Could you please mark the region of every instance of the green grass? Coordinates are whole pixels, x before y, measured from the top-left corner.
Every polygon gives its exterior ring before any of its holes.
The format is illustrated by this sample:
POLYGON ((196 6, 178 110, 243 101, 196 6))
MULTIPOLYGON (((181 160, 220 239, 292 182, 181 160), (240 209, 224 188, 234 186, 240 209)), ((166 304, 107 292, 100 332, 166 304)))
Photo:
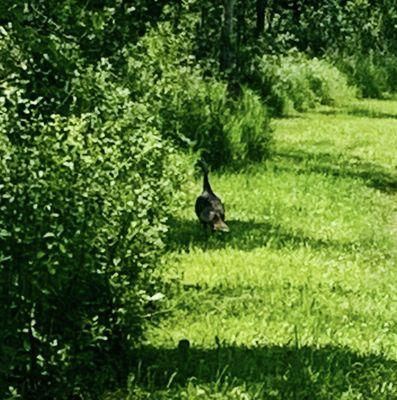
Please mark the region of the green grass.
POLYGON ((168 240, 169 260, 160 272, 166 297, 157 311, 161 318, 148 329, 146 342, 139 351, 137 366, 131 374, 128 392, 113 393, 109 398, 151 399, 397 399, 397 266, 395 249, 397 240, 397 101, 358 101, 343 109, 322 108, 317 111, 275 121, 274 155, 271 160, 241 172, 227 172, 211 176, 212 187, 225 202, 231 233, 207 236, 202 232, 193 212, 194 198, 201 190, 201 181, 196 182, 187 189, 191 203, 175 220, 168 240), (178 345, 183 338, 190 342, 190 349, 178 345))

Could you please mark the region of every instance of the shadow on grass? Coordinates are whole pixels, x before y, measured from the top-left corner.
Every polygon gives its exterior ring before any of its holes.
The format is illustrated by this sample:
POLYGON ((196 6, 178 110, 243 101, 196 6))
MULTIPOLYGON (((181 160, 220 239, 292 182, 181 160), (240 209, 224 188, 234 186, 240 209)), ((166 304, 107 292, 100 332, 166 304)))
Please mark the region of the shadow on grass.
POLYGON ((341 251, 350 251, 364 245, 368 247, 368 243, 347 242, 329 241, 308 237, 302 234, 289 232, 280 226, 262 222, 233 220, 227 222, 231 232, 225 233, 221 232, 209 233, 204 230, 197 220, 173 220, 170 224, 170 228, 166 242, 168 250, 187 250, 192 246, 201 248, 207 250, 215 249, 234 248, 247 251, 266 246, 273 248, 283 248, 285 247, 294 248, 306 246, 318 249, 326 248, 330 248, 341 251))
POLYGON ((347 178, 360 179, 368 186, 386 192, 397 192, 397 170, 395 174, 386 173, 382 167, 376 164, 363 161, 358 157, 346 160, 340 156, 336 156, 330 153, 312 153, 303 151, 288 150, 290 151, 280 151, 274 155, 275 159, 280 158, 280 164, 279 169, 293 170, 298 173, 307 173, 314 172, 336 177, 347 178), (287 160, 288 163, 282 162, 287 160))
POLYGON ((316 111, 320 114, 327 115, 337 115, 346 114, 359 117, 373 118, 384 119, 397 119, 397 114, 391 113, 387 113, 380 111, 365 108, 353 107, 354 108, 340 109, 326 110, 322 110, 316 111))
POLYGON ((396 387, 391 382, 397 382, 397 363, 375 355, 361 356, 347 348, 327 346, 321 348, 292 346, 245 347, 224 345, 218 342, 217 347, 212 349, 200 349, 181 346, 177 349, 157 349, 150 346, 139 350, 137 367, 133 371, 136 384, 147 390, 153 391, 185 386, 192 380, 199 384, 228 385, 232 387, 243 383, 247 385, 262 385, 261 394, 269 398, 323 399, 338 398, 347 391, 356 391, 366 398, 379 398, 373 395, 380 395, 382 386, 384 391, 380 398, 396 398, 390 396, 397 395, 396 387))

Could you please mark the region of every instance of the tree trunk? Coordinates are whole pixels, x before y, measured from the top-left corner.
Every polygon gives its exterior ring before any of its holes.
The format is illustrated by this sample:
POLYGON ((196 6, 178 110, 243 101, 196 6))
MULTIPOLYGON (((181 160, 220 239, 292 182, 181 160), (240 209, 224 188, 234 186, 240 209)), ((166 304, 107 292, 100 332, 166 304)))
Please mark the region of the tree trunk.
POLYGON ((264 21, 266 4, 266 0, 257 0, 256 3, 256 36, 257 38, 261 36, 263 34, 264 30, 264 21))
POLYGON ((224 13, 223 14, 223 20, 221 36, 220 45, 221 46, 220 53, 220 69, 227 74, 229 74, 233 71, 234 63, 234 51, 233 28, 233 13, 235 2, 235 0, 223 0, 224 13))
POLYGON ((236 33, 235 56, 235 70, 238 75, 240 75, 242 71, 243 65, 242 54, 245 52, 243 51, 247 40, 247 29, 246 18, 247 0, 240 0, 240 4, 236 11, 236 33))

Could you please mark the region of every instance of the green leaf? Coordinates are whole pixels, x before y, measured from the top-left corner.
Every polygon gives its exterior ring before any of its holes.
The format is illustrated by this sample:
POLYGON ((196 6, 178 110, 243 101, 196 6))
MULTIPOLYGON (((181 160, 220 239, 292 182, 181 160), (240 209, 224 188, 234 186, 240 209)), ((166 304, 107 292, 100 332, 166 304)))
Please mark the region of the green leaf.
POLYGON ((55 234, 51 232, 46 232, 48 233, 44 234, 43 238, 55 237, 55 234))
POLYGON ((44 257, 45 256, 45 252, 41 251, 39 251, 36 256, 38 260, 39 259, 40 259, 44 257))

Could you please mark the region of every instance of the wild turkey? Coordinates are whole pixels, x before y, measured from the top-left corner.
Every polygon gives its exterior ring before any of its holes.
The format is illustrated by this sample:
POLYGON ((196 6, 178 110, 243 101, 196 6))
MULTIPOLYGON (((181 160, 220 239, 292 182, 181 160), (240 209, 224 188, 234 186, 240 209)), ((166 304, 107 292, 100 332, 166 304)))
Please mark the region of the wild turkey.
POLYGON ((229 228, 224 221, 225 221, 225 214, 224 207, 220 199, 213 192, 208 179, 208 171, 206 167, 202 165, 203 172, 204 176, 203 183, 203 191, 200 196, 197 197, 195 205, 195 211, 198 218, 204 227, 210 227, 214 231, 221 231, 228 232, 229 228))

